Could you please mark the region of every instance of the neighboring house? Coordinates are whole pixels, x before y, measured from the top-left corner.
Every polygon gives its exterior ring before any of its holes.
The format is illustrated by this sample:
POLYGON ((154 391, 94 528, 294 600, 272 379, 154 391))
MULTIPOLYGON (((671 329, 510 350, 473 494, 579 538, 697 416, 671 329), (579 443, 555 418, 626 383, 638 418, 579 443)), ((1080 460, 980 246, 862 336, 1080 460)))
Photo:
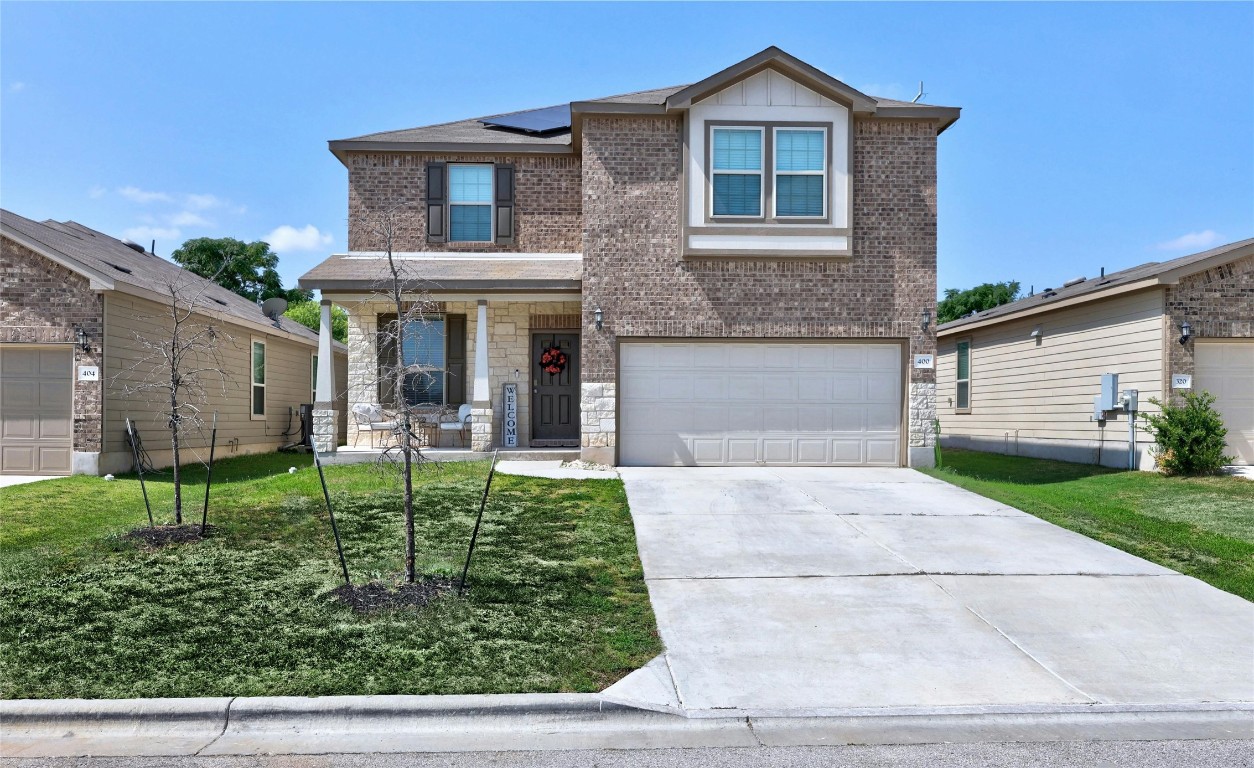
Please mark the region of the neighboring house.
POLYGON ((613 465, 917 465, 930 463, 935 371, 912 365, 913 356, 934 354, 937 136, 959 118, 959 109, 872 98, 774 47, 693 84, 330 142, 330 151, 348 168, 348 248, 302 276, 300 283, 349 310, 349 403, 387 402, 393 395, 377 383, 380 363, 396 353, 375 344, 390 311, 377 292, 387 268, 377 222, 390 217, 393 249, 411 274, 411 286, 434 301, 432 316, 413 330, 426 341, 404 351, 405 363, 440 373, 438 385, 408 392, 415 404, 473 404, 473 449, 502 446, 504 384, 517 383, 518 448, 581 446, 584 459, 613 465), (544 371, 539 358, 554 346, 570 361, 557 374, 544 371))
MULTIPOLYGON (((181 285, 202 293, 211 307, 203 314, 231 339, 219 345, 227 376, 226 392, 209 385, 208 412, 219 411, 217 457, 269 451, 300 439, 299 404, 311 402, 319 335, 289 318, 272 321, 252 302, 152 254, 74 222, 33 221, 7 211, 0 214, 0 474, 98 474, 127 471, 133 466, 124 420, 130 416, 156 466, 170 465, 169 431, 144 396, 127 397, 122 389, 146 373, 134 365, 144 356, 136 335, 158 340, 169 325, 170 285, 181 285)), ((191 436, 188 447, 204 455, 208 434, 191 436)), ((333 356, 345 358, 345 346, 337 344, 333 356)), ((216 375, 203 378, 216 387, 216 375)))
MULTIPOLYGON (((1228 448, 1241 464, 1254 464, 1254 238, 1168 261, 1149 264, 1077 281, 938 327, 938 410, 945 445, 1003 453, 1127 467, 1129 438, 1126 415, 1100 422, 1092 418, 1102 373, 1119 373, 1119 390, 1138 389, 1141 410, 1158 411, 1148 400, 1179 392, 1182 384, 1214 394, 1228 430, 1228 448), (1177 375, 1186 379, 1173 387, 1177 375)), ((1138 431, 1138 467, 1152 469, 1148 435, 1138 431)))

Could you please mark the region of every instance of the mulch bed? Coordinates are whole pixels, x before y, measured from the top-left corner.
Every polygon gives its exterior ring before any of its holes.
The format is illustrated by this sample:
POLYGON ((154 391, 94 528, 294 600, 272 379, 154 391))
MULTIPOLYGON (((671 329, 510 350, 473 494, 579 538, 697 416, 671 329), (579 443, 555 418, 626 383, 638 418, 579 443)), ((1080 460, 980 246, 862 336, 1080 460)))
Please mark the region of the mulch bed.
POLYGON ((211 525, 206 526, 205 535, 201 536, 201 528, 199 524, 185 524, 183 525, 170 525, 136 528, 125 534, 125 538, 133 539, 142 542, 150 548, 158 548, 173 544, 193 543, 212 536, 216 527, 211 525))
POLYGON ((456 591, 456 581, 448 578, 429 578, 412 584, 404 583, 392 587, 378 582, 340 586, 329 593, 338 601, 352 608, 355 612, 365 614, 401 609, 421 609, 445 594, 456 591))

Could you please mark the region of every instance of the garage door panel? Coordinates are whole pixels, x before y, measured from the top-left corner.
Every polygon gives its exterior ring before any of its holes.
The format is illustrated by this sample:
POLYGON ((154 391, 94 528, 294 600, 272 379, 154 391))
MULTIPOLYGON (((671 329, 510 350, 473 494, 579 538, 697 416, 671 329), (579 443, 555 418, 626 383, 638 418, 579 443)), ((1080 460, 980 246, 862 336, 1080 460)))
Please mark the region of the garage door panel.
POLYGON ((620 349, 620 462, 630 465, 709 464, 876 464, 894 466, 900 462, 901 430, 901 357, 899 345, 850 343, 628 342, 620 349), (690 368, 675 368, 679 361, 690 361, 690 368), (878 371, 872 364, 888 366, 878 371))
POLYGON ((37 348, 5 347, 0 350, 0 474, 70 474, 72 467, 73 443, 73 407, 72 352, 67 348, 37 348))
POLYGON ((1198 391, 1207 391, 1216 396, 1215 408, 1221 416, 1227 429, 1227 453, 1235 457, 1239 464, 1254 464, 1254 341, 1225 342, 1197 341, 1195 349, 1195 363, 1194 388, 1198 391))

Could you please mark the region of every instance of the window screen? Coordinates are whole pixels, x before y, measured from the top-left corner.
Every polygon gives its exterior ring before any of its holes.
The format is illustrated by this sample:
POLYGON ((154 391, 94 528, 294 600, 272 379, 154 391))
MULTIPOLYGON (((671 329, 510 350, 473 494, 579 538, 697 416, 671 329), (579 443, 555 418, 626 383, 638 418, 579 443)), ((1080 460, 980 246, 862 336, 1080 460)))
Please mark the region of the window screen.
POLYGON ((782 217, 821 217, 825 214, 824 193, 826 185, 825 132, 817 129, 778 129, 775 134, 775 201, 776 215, 782 217))

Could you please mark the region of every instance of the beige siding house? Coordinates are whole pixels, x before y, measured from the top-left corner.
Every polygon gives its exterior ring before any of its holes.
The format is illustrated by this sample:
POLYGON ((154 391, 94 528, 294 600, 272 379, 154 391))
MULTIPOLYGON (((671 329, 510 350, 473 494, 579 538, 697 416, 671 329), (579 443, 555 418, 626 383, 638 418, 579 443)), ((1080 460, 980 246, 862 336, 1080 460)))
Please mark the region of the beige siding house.
MULTIPOLYGON (((150 253, 73 222, 36 222, 3 210, 0 221, 0 474, 99 474, 131 471, 134 462, 125 431, 126 418, 131 418, 153 463, 159 467, 172 463, 167 432, 155 401, 159 393, 136 392, 133 387, 154 373, 140 338, 161 339, 172 325, 170 303, 162 294, 173 284, 203 296, 202 321, 219 331, 219 361, 202 361, 222 371, 204 376, 207 392, 206 412, 218 411, 218 457, 273 451, 301 439, 300 404, 313 403, 319 335, 290 319, 266 317, 254 303, 150 253)), ((346 393, 346 347, 332 346, 337 394, 346 393)), ((209 431, 189 435, 187 461, 207 456, 209 431)), ((347 429, 342 418, 339 431, 342 440, 347 429)))
MULTIPOLYGON (((1127 416, 1121 413, 1099 421, 1094 418, 1094 403, 1104 373, 1118 373, 1120 390, 1137 389, 1141 413, 1157 411, 1150 398, 1161 400, 1188 387, 1213 393, 1229 431, 1229 451, 1243 464, 1254 463, 1254 239, 1165 262, 1148 264, 1071 284, 938 327, 938 408, 943 445, 1120 467, 1128 466, 1130 436, 1127 416)), ((1135 464, 1143 470, 1154 467, 1147 433, 1135 432, 1135 464)))

